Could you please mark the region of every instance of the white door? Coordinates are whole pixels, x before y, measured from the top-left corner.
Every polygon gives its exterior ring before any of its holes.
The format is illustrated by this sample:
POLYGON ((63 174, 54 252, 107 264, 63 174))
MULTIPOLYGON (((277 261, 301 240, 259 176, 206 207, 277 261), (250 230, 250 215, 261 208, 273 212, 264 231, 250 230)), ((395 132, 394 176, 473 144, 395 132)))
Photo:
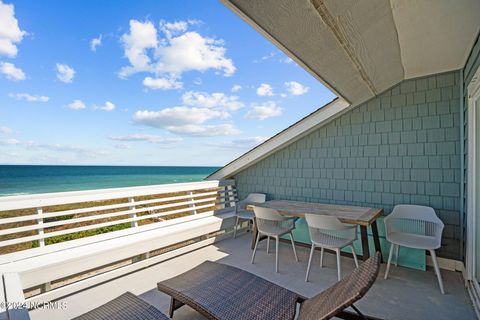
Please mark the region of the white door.
POLYGON ((473 220, 474 224, 473 229, 474 252, 473 263, 473 277, 477 284, 480 284, 480 215, 480 91, 472 98, 473 107, 475 111, 475 169, 475 195, 474 195, 476 202, 473 220))
POLYGON ((468 200, 467 225, 467 256, 466 263, 467 275, 469 282, 469 287, 473 300, 478 308, 477 311, 480 311, 480 67, 468 87, 468 175, 467 179, 468 183, 468 192, 467 196, 468 200))

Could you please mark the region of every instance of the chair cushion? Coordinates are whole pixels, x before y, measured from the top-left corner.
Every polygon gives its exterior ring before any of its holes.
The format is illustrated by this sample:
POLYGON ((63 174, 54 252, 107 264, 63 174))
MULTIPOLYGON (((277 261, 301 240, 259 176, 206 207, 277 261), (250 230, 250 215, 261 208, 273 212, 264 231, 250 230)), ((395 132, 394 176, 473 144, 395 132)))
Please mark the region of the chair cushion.
POLYGON ((130 292, 127 292, 101 306, 73 319, 74 320, 167 320, 170 319, 157 309, 143 300, 139 298, 130 292))
POLYGON ((306 299, 298 294, 241 269, 218 263, 207 261, 192 269, 175 277, 158 283, 157 286, 159 290, 171 296, 182 303, 188 305, 202 314, 208 319, 233 320, 263 320, 267 319, 284 320, 293 319, 296 311, 296 303, 306 299))

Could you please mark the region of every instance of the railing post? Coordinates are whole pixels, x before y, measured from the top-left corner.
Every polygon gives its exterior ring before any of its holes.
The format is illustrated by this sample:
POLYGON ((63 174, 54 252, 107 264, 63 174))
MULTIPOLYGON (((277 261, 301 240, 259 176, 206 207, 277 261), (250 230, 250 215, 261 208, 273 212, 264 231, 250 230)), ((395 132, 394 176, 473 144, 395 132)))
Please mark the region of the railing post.
MULTIPOLYGON (((131 198, 128 198, 128 202, 132 204, 129 208, 131 210, 135 210, 135 205, 133 205, 135 201, 133 197, 129 197, 131 198)), ((138 221, 132 221, 131 223, 131 227, 137 227, 138 225, 138 221)), ((134 212, 130 214, 131 219, 132 218, 136 218, 137 216, 135 212, 134 212)))
MULTIPOLYGON (((43 237, 39 239, 39 246, 41 247, 45 246, 45 240, 43 236, 44 236, 44 230, 41 226, 43 225, 43 218, 39 218, 38 220, 37 218, 37 223, 39 226, 38 231, 38 235, 40 235, 43 237)), ((41 208, 37 208, 37 214, 41 217, 43 214, 43 209, 41 208)))
POLYGON ((187 194, 188 195, 190 196, 189 201, 193 202, 188 206, 192 208, 192 212, 194 215, 198 213, 197 212, 195 208, 195 202, 194 204, 193 200, 194 202, 193 193, 192 191, 188 191, 187 194))

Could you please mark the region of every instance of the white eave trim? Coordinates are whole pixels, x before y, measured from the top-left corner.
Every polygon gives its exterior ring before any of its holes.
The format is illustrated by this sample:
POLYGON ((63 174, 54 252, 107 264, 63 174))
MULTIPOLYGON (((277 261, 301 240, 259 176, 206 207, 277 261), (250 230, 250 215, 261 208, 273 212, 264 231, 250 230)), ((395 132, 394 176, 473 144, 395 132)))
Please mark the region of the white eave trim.
POLYGON ((343 99, 338 98, 304 118, 294 124, 271 138, 228 164, 207 177, 206 180, 220 180, 232 176, 242 170, 267 157, 273 153, 285 147, 323 125, 337 115, 348 108, 351 105, 343 99))

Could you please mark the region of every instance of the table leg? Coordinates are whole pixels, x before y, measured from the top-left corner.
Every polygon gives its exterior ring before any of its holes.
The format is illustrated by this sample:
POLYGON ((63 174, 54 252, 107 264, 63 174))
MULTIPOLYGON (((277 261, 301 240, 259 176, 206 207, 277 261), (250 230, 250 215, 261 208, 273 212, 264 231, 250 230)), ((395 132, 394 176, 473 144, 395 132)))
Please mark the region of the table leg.
POLYGON ((383 263, 383 257, 380 242, 379 236, 377 223, 375 219, 371 225, 373 238, 374 242, 375 250, 376 252, 380 252, 380 255, 381 263, 383 263))
POLYGON ((364 261, 368 259, 370 255, 369 250, 368 235, 366 226, 360 226, 361 235, 362 249, 362 257, 364 261))

